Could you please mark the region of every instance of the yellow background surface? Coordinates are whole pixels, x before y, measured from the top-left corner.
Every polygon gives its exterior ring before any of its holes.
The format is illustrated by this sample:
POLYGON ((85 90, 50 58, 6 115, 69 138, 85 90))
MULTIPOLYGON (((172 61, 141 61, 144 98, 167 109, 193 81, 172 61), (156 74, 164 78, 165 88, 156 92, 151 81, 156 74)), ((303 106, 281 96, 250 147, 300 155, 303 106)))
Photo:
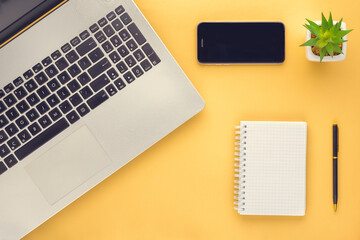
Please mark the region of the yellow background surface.
POLYGON ((204 99, 207 105, 202 112, 69 206, 27 236, 25 240, 72 239, 152 239, 156 240, 199 239, 344 239, 360 239, 360 13, 360 3, 356 0, 328 1, 248 0, 135 0, 139 7, 204 99), (241 120, 286 120, 307 121, 308 127, 307 179, 306 213, 305 217, 239 216, 233 208, 234 152, 234 127, 241 120), (282 65, 232 66, 206 66, 198 64, 196 57, 196 25, 202 21, 260 21, 283 21, 286 28, 286 60, 282 65), (306 60, 305 49, 299 46, 305 39, 305 18, 319 20, 322 12, 328 15, 331 10, 336 21, 342 16, 348 27, 356 29, 348 37, 348 53, 345 61, 336 63, 313 63, 306 60), (332 124, 335 120, 340 126, 339 181, 339 205, 337 214, 332 211, 332 124))

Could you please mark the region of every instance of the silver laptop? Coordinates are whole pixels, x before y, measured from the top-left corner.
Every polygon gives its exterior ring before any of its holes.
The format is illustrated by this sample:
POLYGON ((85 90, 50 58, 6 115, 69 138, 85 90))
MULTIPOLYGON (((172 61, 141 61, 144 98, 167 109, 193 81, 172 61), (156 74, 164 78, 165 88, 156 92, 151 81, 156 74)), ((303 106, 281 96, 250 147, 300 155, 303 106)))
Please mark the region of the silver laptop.
POLYGON ((0 37, 3 45, 0 51, 0 174, 0 239, 17 239, 21 238, 175 129, 203 109, 204 102, 132 0, 71 0, 67 1, 39 0, 8 0, 0 2, 0 37), (35 24, 28 25, 30 20, 35 24), (41 20, 35 20, 42 16, 41 20))

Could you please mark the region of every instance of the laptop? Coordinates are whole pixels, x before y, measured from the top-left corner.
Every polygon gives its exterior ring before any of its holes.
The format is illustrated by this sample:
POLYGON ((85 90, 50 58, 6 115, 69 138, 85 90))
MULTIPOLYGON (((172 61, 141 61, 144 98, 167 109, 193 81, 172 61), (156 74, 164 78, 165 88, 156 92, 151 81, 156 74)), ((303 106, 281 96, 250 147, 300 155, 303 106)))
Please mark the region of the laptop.
POLYGON ((18 239, 24 236, 154 144, 202 110, 204 106, 203 100, 132 0, 6 0, 0 2, 0 129, 0 239, 18 239))

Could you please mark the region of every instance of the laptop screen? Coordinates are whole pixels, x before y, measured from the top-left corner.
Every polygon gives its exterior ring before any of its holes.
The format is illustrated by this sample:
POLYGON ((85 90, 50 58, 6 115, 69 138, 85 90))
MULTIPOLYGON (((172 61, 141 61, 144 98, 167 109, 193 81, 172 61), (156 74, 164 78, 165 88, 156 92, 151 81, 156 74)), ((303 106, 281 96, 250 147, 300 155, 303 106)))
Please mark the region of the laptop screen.
POLYGON ((56 6, 65 0, 0 0, 0 46, 15 35, 22 31, 22 30, 30 25, 39 18, 48 12, 56 6))

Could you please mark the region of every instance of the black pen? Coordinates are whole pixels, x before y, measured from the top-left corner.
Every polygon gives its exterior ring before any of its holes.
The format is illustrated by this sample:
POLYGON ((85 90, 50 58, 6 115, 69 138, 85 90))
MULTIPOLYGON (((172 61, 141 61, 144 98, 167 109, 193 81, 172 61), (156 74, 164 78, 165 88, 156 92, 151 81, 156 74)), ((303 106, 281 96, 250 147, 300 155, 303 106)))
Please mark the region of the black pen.
POLYGON ((339 125, 335 124, 333 126, 333 206, 335 213, 337 209, 338 191, 338 148, 338 126, 339 125))

